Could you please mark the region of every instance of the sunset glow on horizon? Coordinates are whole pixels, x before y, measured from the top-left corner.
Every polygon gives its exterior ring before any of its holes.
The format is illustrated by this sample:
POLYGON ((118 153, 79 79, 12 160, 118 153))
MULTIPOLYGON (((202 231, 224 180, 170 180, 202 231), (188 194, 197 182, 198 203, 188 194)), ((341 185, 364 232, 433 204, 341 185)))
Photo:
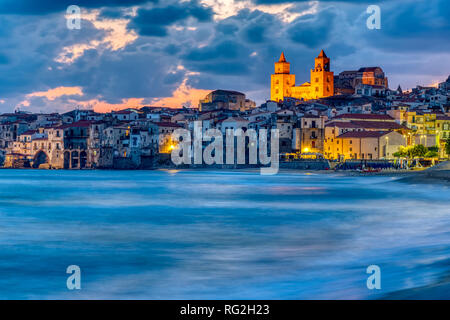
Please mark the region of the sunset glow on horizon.
POLYGON ((17 109, 33 112, 64 112, 76 108, 90 108, 102 112, 130 107, 157 106, 180 108, 184 106, 197 107, 199 100, 212 90, 219 89, 241 91, 258 104, 270 99, 270 76, 273 64, 282 50, 288 55, 300 84, 309 80, 309 61, 322 47, 333 60, 331 68, 335 75, 344 70, 352 70, 367 66, 381 66, 387 75, 394 90, 399 84, 405 91, 419 84, 439 83, 447 78, 448 71, 440 65, 450 65, 449 43, 445 36, 449 30, 450 7, 444 0, 432 0, 428 3, 409 0, 393 2, 377 1, 383 13, 382 24, 380 30, 370 30, 366 27, 367 5, 354 1, 206 0, 166 1, 132 0, 123 5, 106 5, 104 1, 80 1, 80 29, 67 27, 73 16, 66 11, 70 3, 66 1, 43 1, 36 7, 31 0, 0 3, 0 19, 7 32, 1 33, 0 70, 4 77, 4 85, 0 87, 0 112, 10 112, 17 109))

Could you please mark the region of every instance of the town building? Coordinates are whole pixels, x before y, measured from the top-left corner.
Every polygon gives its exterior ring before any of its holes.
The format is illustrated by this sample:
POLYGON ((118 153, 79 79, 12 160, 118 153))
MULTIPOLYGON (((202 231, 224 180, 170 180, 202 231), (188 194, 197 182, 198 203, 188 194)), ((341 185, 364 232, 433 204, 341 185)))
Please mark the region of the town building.
POLYGON ((323 154, 324 150, 324 133, 325 123, 328 117, 321 115, 317 115, 307 114, 299 119, 301 126, 300 124, 301 131, 300 129, 301 142, 300 149, 302 153, 318 153, 323 154))
POLYGON ((351 94, 355 93, 357 87, 362 89, 361 85, 367 85, 371 86, 382 87, 388 90, 388 79, 385 75, 384 71, 379 67, 363 67, 357 70, 344 71, 340 73, 334 78, 335 86, 335 94, 351 94))
POLYGON ((271 100, 276 102, 283 101, 285 97, 294 98, 300 100, 308 100, 331 96, 334 94, 334 79, 333 72, 330 71, 330 58, 328 58, 322 49, 320 53, 315 59, 315 66, 310 73, 310 82, 306 82, 298 86, 295 85, 296 79, 295 75, 290 73, 290 63, 286 61, 284 53, 282 53, 278 62, 275 62, 275 73, 271 75, 271 100))
POLYGON ((249 110, 256 107, 255 102, 250 100, 246 98, 245 94, 236 91, 224 90, 214 90, 207 95, 204 99, 199 101, 199 111, 206 111, 222 109, 235 110, 244 111, 249 110))
POLYGON ((393 131, 350 131, 337 136, 335 143, 336 145, 335 152, 332 156, 333 159, 339 159, 343 160, 347 159, 364 160, 395 159, 394 153, 398 151, 400 147, 406 146, 406 140, 404 136, 397 132, 393 131))

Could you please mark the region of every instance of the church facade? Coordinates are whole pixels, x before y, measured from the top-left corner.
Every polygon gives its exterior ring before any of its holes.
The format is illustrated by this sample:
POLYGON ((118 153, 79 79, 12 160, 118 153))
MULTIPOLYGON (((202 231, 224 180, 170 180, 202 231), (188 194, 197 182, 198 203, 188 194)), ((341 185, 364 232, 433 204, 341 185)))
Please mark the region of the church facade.
POLYGON ((286 97, 295 98, 301 100, 308 100, 321 98, 331 96, 334 94, 334 74, 330 70, 330 58, 328 58, 322 49, 318 57, 315 58, 315 65, 314 69, 311 69, 310 82, 306 82, 299 86, 295 86, 295 74, 290 74, 290 63, 286 61, 284 54, 282 52, 279 61, 275 63, 275 73, 271 75, 271 100, 276 101, 282 101, 286 97))

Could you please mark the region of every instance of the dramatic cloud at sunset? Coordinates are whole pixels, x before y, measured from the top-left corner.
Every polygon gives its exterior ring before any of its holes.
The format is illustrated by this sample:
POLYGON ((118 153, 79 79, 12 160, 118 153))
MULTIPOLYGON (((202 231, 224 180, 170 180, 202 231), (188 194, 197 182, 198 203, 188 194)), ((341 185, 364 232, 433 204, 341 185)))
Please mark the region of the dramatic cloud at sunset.
POLYGON ((212 0, 131 0, 123 1, 85 0, 75 1, 81 10, 80 29, 67 28, 67 19, 74 18, 66 12, 72 1, 40 1, 38 6, 34 0, 5 0, 0 2, 0 72, 2 76, 0 88, 0 112, 9 112, 16 109, 45 112, 62 112, 77 108, 93 108, 100 111, 147 105, 176 107, 188 106, 195 107, 209 90, 222 89, 241 91, 259 104, 270 98, 270 75, 273 71, 273 64, 283 50, 299 83, 307 82, 314 58, 322 48, 331 59, 331 68, 335 73, 370 66, 381 66, 387 75, 392 89, 400 85, 405 89, 442 81, 448 77, 450 61, 448 35, 450 31, 450 3, 445 0, 354 1, 212 0), (368 15, 366 9, 369 4, 378 4, 381 9, 381 30, 370 30, 365 26, 368 15))
POLYGON ((34 92, 26 95, 27 98, 36 97, 44 97, 52 101, 59 97, 67 95, 78 95, 82 96, 83 94, 82 89, 79 87, 59 87, 45 91, 34 92))

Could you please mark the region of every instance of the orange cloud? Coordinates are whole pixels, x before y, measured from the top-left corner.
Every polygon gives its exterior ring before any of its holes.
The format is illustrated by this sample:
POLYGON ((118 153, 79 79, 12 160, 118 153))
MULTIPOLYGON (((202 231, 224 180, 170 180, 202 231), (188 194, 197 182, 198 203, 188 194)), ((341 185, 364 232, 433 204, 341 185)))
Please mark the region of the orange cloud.
POLYGON ((197 107, 200 99, 204 99, 207 94, 211 92, 211 90, 198 89, 190 87, 186 83, 188 79, 184 79, 180 85, 173 93, 171 97, 167 97, 159 98, 154 99, 151 104, 152 106, 163 107, 180 108, 184 106, 197 107))
POLYGON ((61 86, 53 89, 50 89, 46 91, 40 91, 31 93, 26 95, 27 98, 36 97, 44 97, 52 101, 59 97, 66 95, 78 95, 83 96, 83 93, 81 87, 65 87, 61 86))
POLYGON ((129 44, 134 42, 138 37, 135 31, 126 28, 131 19, 115 19, 99 18, 100 14, 100 10, 93 10, 91 11, 85 11, 81 16, 82 19, 91 22, 96 29, 105 31, 105 36, 101 39, 94 39, 86 43, 77 43, 63 48, 61 53, 55 58, 56 62, 69 65, 82 56, 83 56, 86 51, 92 49, 98 49, 103 46, 103 47, 112 51, 116 51, 125 47, 129 44))
POLYGON ((130 98, 126 99, 122 99, 122 103, 112 104, 98 99, 94 99, 86 101, 69 101, 77 105, 87 109, 93 109, 94 111, 102 113, 130 108, 139 108, 145 106, 144 102, 145 98, 130 98))

